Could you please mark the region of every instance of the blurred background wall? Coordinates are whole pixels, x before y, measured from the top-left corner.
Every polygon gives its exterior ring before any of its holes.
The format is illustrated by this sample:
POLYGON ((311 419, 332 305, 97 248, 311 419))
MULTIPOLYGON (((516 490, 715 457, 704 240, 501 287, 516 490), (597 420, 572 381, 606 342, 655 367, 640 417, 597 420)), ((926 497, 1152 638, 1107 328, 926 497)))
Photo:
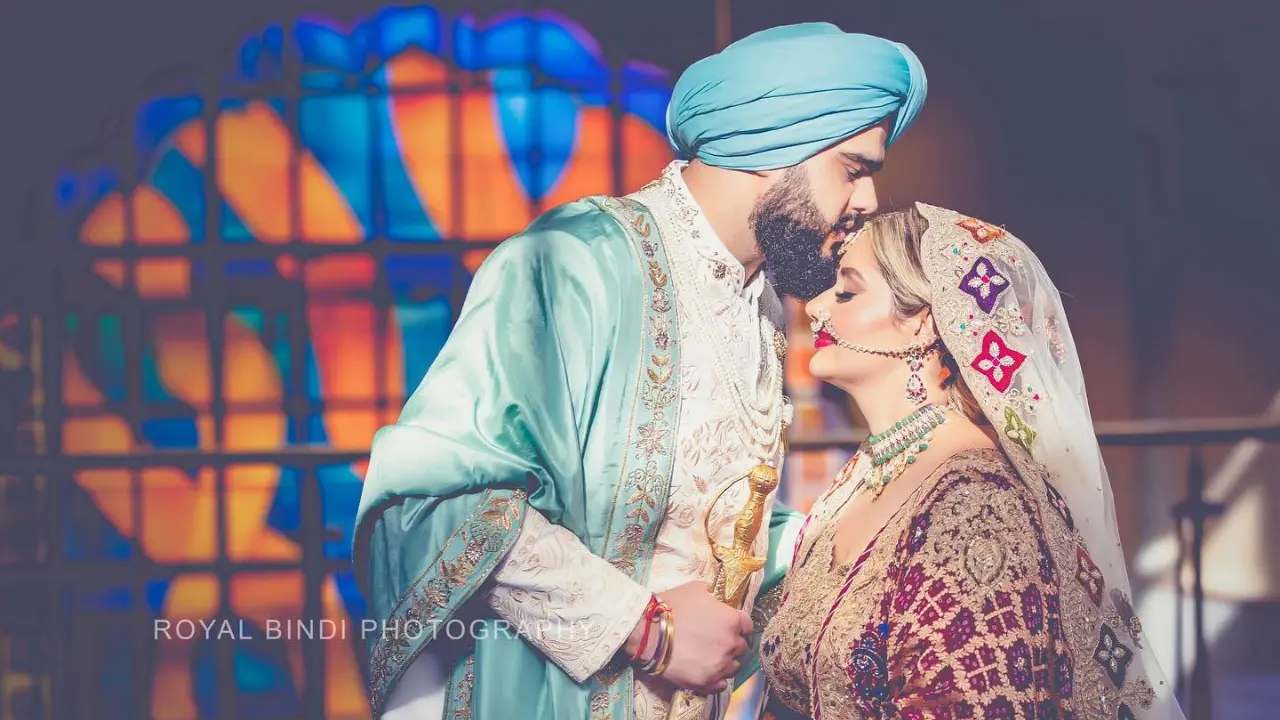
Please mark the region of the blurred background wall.
MULTIPOLYGON (((350 573, 350 533, 371 433, 394 418, 449 332, 475 267, 489 249, 548 207, 586 194, 631 192, 670 161, 662 114, 677 73, 724 42, 770 25, 818 19, 908 43, 923 59, 931 90, 921 121, 893 149, 879 187, 884 205, 923 199, 1005 225, 1035 248, 1064 294, 1104 443, 1144 622, 1171 675, 1190 670, 1195 646, 1189 603, 1179 626, 1174 570, 1184 549, 1170 514, 1198 467, 1223 514, 1207 522, 1203 667, 1218 718, 1271 718, 1280 699, 1280 590, 1274 524, 1280 517, 1275 426, 1280 422, 1280 289, 1274 277, 1280 256, 1268 204, 1277 193, 1275 9, 1238 0, 1208 6, 1179 0, 910 2, 506 0, 390 5, 364 0, 280 0, 171 3, 135 0, 116 3, 11 3, 0 10, 0 60, 6 91, 0 207, 0 718, 366 718, 358 625, 365 609, 350 573), (242 620, 254 641, 155 640, 154 619, 242 620), (268 618, 346 620, 349 632, 327 640, 265 639, 268 618)), ((783 493, 804 509, 846 459, 858 418, 840 397, 807 376, 808 325, 795 322, 786 380, 800 411, 783 493)))

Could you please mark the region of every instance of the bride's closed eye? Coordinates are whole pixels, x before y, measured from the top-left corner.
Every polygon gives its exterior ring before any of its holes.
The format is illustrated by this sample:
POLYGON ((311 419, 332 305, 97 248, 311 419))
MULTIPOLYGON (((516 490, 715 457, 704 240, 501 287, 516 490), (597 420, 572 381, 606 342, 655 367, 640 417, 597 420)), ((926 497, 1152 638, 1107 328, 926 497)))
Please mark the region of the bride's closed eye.
POLYGON ((855 295, 855 293, 846 291, 844 292, 839 292, 835 293, 835 297, 838 302, 846 302, 852 299, 855 295))

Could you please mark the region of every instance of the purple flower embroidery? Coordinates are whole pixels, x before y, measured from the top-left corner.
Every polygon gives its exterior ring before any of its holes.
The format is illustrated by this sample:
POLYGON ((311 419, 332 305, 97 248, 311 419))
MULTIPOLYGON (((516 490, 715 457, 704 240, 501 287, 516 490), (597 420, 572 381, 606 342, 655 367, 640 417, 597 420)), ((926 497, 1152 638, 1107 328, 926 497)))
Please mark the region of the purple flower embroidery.
POLYGON ((979 257, 967 275, 962 279, 961 290, 972 296, 984 313, 990 314, 997 303, 999 297, 1009 286, 1009 282, 996 268, 993 262, 985 257, 979 257))

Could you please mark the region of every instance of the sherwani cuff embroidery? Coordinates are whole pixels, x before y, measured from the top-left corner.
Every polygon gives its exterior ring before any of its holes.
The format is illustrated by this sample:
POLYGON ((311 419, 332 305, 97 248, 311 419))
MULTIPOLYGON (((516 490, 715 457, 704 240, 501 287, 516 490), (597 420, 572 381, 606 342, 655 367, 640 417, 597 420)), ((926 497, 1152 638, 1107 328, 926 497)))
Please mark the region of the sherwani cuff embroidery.
MULTIPOLYGON (((642 618, 652 595, 651 591, 636 583, 626 587, 624 592, 615 599, 602 598, 602 602, 616 607, 601 619, 607 624, 600 636, 589 641, 595 646, 597 651, 589 655, 590 660, 584 663, 590 670, 584 677, 600 671, 615 657, 642 618)), ((575 676, 575 680, 582 680, 575 676)))
POLYGON ((608 663, 630 634, 648 602, 651 592, 590 550, 569 529, 551 524, 540 512, 527 512, 526 522, 512 548, 493 575, 494 585, 487 595, 488 605, 505 621, 579 683, 585 681, 608 663))

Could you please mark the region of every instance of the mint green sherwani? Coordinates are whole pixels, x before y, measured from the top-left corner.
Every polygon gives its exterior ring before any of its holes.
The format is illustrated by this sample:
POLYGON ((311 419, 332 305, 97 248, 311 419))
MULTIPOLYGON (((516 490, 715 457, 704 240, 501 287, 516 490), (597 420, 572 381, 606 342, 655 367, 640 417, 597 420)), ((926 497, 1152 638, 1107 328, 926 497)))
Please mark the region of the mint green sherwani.
MULTIPOLYGON (((640 584, 645 584, 664 514, 678 432, 680 337, 666 248, 647 209, 633 199, 589 198, 553 209, 492 253, 477 273, 453 333, 395 424, 376 434, 357 519, 354 561, 377 631, 370 632, 370 691, 374 719, 380 717, 403 674, 420 658, 441 674, 431 713, 488 720, 633 718, 633 670, 624 662, 614 662, 578 683, 474 598, 513 546, 531 509, 571 532, 591 551, 640 584), (651 499, 629 490, 626 479, 641 468, 662 478, 651 499)), ((795 529, 796 514, 775 504, 771 515, 769 551, 760 596, 778 585, 791 549, 780 540, 795 529)), ((743 659, 742 681, 759 666, 754 647, 743 659)))

